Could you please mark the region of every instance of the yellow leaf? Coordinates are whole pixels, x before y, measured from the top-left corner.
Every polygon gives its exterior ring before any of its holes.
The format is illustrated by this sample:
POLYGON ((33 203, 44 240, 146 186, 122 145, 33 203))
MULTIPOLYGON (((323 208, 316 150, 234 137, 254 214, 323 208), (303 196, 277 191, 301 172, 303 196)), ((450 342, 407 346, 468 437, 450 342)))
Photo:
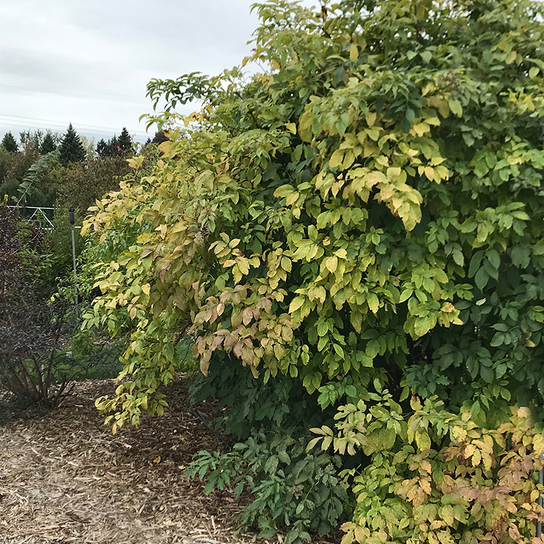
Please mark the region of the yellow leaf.
POLYGON ((427 494, 430 495, 432 491, 432 489, 429 480, 425 479, 421 479, 420 482, 420 486, 423 491, 427 494))
POLYGON ((429 461, 425 460, 421 462, 421 468, 427 472, 429 474, 431 474, 432 470, 432 467, 429 461))
POLYGON ((434 169, 431 167, 427 166, 424 170, 425 175, 430 181, 434 181, 434 169))
POLYGON ((355 538, 356 539, 358 543, 363 544, 367 538, 367 536, 363 527, 357 526, 359 527, 356 527, 354 532, 355 538))
POLYGON ((415 438, 416 444, 419 450, 424 451, 425 451, 431 448, 431 441, 429 435, 424 431, 420 429, 415 433, 415 438))
POLYGON ((289 307, 289 313, 292 313, 298 309, 304 304, 305 298, 302 296, 298 296, 294 298, 289 307))
POLYGON ((335 256, 330 256, 332 257, 328 257, 325 261, 325 265, 328 270, 332 273, 336 271, 338 264, 338 258, 335 256))
POLYGON ((436 89, 434 82, 430 81, 423 87, 422 92, 422 96, 424 96, 428 94, 430 92, 436 89))
POLYGON ((150 286, 148 283, 142 286, 142 290, 148 297, 150 293, 150 286))
POLYGON ((372 312, 372 313, 376 314, 379 308, 379 300, 376 294, 370 292, 367 299, 367 303, 369 308, 372 312))
POLYGON ((387 181, 386 175, 379 171, 371 171, 367 178, 367 187, 371 188, 373 186, 378 183, 382 183, 386 181, 387 181))
POLYGON ((443 117, 447 118, 449 115, 450 109, 447 101, 443 99, 439 99, 441 100, 437 100, 437 105, 440 113, 443 117))
POLYGON ((329 167, 332 168, 340 166, 342 164, 344 157, 344 150, 342 149, 338 149, 333 153, 329 162, 329 167))
POLYGON ((161 459, 161 457, 159 456, 153 460, 153 463, 157 464, 160 463, 161 459))
POLYGON ((352 61, 356 61, 358 58, 358 50, 357 45, 353 44, 352 44, 349 49, 349 54, 351 62, 352 61))
POLYGON ((129 159, 127 159, 127 162, 131 168, 135 169, 139 169, 142 165, 144 161, 145 157, 142 155, 129 159))
POLYGON ((287 123, 286 126, 287 130, 289 130, 292 134, 296 134, 297 133, 297 129, 296 124, 291 122, 292 123, 287 123))
POLYGON ((431 130, 427 122, 422 122, 412 126, 410 132, 412 132, 416 135, 421 137, 422 136, 431 130))
POLYGON ((457 425, 453 427, 452 431, 453 439, 457 441, 462 442, 467 439, 467 434, 465 430, 461 427, 457 425))
POLYGON ((421 402, 418 397, 414 396, 412 396, 410 401, 410 405, 412 409, 416 411, 421 410, 422 406, 421 402))

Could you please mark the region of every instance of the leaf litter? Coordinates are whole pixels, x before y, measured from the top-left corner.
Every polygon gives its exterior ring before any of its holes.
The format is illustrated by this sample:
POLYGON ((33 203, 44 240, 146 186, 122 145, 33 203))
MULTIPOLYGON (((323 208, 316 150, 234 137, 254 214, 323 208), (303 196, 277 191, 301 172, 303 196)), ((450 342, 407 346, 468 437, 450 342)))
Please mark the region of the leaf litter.
POLYGON ((72 394, 58 410, 38 414, 28 411, 11 418, 0 427, 0 544, 47 544, 51 543, 106 544, 213 544, 282 542, 262 539, 253 534, 236 534, 236 518, 248 498, 235 499, 229 491, 216 491, 206 497, 201 482, 183 478, 183 468, 189 464, 194 454, 201 449, 215 450, 221 443, 218 433, 213 434, 202 421, 202 414, 213 417, 214 405, 199 405, 200 419, 191 414, 183 380, 169 390, 170 409, 160 418, 143 418, 141 428, 126 427, 113 436, 94 406, 94 398, 114 391, 114 380, 88 380, 77 384, 72 394))

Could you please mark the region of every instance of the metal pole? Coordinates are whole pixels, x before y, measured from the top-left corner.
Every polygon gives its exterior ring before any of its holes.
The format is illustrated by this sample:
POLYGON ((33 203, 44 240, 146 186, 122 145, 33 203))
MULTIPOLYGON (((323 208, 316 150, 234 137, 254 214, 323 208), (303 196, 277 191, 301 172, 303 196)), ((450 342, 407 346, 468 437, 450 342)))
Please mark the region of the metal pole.
POLYGON ((78 303, 77 279, 76 257, 75 240, 74 228, 75 220, 75 211, 73 207, 70 207, 69 212, 70 221, 71 227, 72 249, 73 257, 74 284, 75 288, 75 299, 77 305, 78 303))
MULTIPOLYGON (((536 527, 536 537, 540 539, 542 532, 542 522, 538 520, 536 527)), ((544 485, 544 468, 542 468, 539 472, 539 483, 540 485, 544 485)), ((538 503, 541 508, 543 505, 543 497, 542 492, 539 492, 538 503)))

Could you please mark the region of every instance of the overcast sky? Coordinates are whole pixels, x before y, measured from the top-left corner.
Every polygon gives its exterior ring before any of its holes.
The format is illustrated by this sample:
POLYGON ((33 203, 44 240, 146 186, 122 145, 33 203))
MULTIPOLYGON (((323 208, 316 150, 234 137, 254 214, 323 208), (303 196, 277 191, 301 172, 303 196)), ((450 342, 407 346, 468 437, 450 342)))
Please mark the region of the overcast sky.
MULTIPOLYGON (((239 64, 252 48, 247 43, 258 23, 255 13, 250 14, 251 0, 121 0, 2 0, 0 4, 0 137, 9 130, 17 137, 20 130, 41 128, 64 132, 70 121, 78 132, 96 140, 118 134, 124 125, 140 141, 146 141, 145 125, 137 120, 141 114, 151 112, 151 104, 145 96, 147 82, 152 78, 175 78, 182 74, 197 71, 212 75, 239 64)), ((318 1, 304 0, 304 4, 313 5, 318 1)))

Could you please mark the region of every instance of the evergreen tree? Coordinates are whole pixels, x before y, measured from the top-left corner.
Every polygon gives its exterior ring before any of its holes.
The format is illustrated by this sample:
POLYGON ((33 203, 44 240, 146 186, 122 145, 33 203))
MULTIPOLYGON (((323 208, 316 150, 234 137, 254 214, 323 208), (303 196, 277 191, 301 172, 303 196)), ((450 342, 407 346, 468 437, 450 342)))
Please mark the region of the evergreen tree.
POLYGON ((66 166, 71 162, 82 162, 85 158, 86 155, 85 150, 78 135, 70 123, 66 133, 62 141, 60 148, 59 160, 62 165, 66 166))
POLYGON ((57 146, 51 134, 47 133, 44 138, 41 144, 40 148, 40 152, 43 156, 44 155, 53 151, 57 149, 57 146))
POLYGON ((118 141, 120 153, 127 153, 131 151, 132 147, 132 139, 125 126, 123 128, 118 141))
POLYGON ((120 152, 119 141, 116 135, 115 135, 108 141, 107 146, 107 156, 110 157, 115 157, 120 155, 120 152))
POLYGON ((107 155, 107 144, 105 140, 101 139, 97 144, 96 149, 96 153, 99 158, 105 158, 107 155))
POLYGON ((18 147, 17 142, 11 132, 7 132, 9 133, 6 133, 0 145, 7 151, 10 152, 18 152, 18 147))
POLYGON ((102 139, 98 142, 96 151, 99 158, 107 158, 116 157, 121 155, 121 150, 118 138, 115 134, 110 140, 106 141, 102 139))

